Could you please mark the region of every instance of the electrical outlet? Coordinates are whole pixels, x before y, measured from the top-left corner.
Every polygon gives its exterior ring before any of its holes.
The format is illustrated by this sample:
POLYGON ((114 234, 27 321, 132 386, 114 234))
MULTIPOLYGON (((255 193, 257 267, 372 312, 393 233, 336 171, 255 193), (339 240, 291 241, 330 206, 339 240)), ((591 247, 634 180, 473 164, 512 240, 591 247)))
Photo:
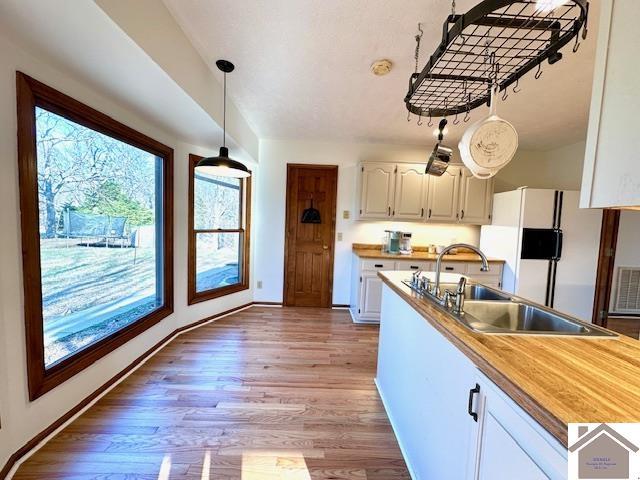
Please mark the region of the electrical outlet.
POLYGON ((350 217, 350 211, 348 210, 344 210, 343 213, 343 219, 349 219, 350 217))
POLYGON ((261 280, 258 280, 256 285, 258 289, 262 289, 262 287, 263 285, 261 280))
POLYGON ((337 235, 337 241, 342 241, 343 239, 343 234, 342 232, 338 232, 337 235))

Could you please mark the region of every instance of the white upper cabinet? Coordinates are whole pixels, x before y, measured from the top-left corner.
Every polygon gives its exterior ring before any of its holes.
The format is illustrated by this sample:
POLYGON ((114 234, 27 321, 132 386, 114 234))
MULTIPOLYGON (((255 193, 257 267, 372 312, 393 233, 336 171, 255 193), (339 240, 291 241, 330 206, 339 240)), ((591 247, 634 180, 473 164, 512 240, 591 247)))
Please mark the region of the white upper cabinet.
POLYGON ((426 220, 433 223, 456 222, 459 217, 459 197, 461 178, 461 168, 451 166, 439 177, 428 175, 427 208, 426 220))
POLYGON ((473 225, 481 225, 491 223, 490 217, 493 195, 493 179, 486 180, 476 179, 468 169, 458 166, 450 166, 442 176, 438 177, 424 174, 425 164, 413 164, 363 163, 360 168, 360 204, 359 219, 390 219, 436 223, 463 223, 473 225))
POLYGON ((637 131, 638 127, 637 115, 640 110, 640 96, 637 91, 640 80, 640 63, 637 58, 640 42, 637 20, 640 16, 640 2, 632 0, 600 0, 600 18, 589 123, 586 146, 580 204, 582 208, 623 207, 640 207, 640 170, 638 160, 640 149, 640 136, 637 131))
POLYGON ((361 168, 361 191, 360 218, 376 218, 391 217, 394 195, 396 165, 383 163, 364 163, 361 168))
POLYGON ((426 176, 424 172, 426 167, 422 164, 398 164, 395 179, 395 198, 394 205, 392 209, 392 216, 397 219, 418 220, 423 219, 425 211, 424 206, 425 190, 427 182, 426 176))
POLYGON ((468 224, 479 225, 487 224, 491 223, 490 219, 493 195, 493 178, 488 180, 479 179, 473 176, 469 170, 463 168, 462 173, 460 199, 460 222, 468 224))

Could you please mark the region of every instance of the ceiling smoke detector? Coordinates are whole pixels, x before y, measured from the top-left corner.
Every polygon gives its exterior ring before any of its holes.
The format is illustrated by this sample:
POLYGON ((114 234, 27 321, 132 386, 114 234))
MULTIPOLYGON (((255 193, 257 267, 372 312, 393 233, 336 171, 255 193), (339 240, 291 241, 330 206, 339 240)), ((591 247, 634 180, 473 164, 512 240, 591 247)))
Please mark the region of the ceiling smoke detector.
POLYGON ((386 59, 382 59, 376 61, 372 63, 371 68, 372 73, 377 76, 383 76, 387 74, 391 71, 392 65, 391 61, 386 59))

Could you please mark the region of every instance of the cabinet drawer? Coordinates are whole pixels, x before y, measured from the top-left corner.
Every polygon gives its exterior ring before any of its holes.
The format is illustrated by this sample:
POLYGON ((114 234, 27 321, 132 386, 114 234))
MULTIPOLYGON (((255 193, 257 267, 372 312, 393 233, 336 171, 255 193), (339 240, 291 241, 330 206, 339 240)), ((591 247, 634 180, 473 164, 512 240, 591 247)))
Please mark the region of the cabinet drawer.
POLYGON ((395 270, 395 261, 387 259, 362 259, 362 270, 395 270))
POLYGON ((396 270, 411 270, 432 271, 434 268, 434 263, 429 261, 404 260, 396 261, 396 270))
POLYGON ((502 265, 499 263, 489 263, 489 271, 485 272, 481 270, 482 264, 481 262, 471 262, 467 264, 467 274, 470 276, 496 276, 500 277, 502 273, 502 265))
POLYGON ((453 273, 466 274, 467 272, 467 264, 463 262, 442 262, 441 267, 441 272, 453 273))
POLYGON ((482 275, 478 276, 478 275, 472 276, 474 275, 468 275, 469 280, 478 283, 491 287, 500 289, 502 288, 501 281, 501 277, 495 276, 482 275))

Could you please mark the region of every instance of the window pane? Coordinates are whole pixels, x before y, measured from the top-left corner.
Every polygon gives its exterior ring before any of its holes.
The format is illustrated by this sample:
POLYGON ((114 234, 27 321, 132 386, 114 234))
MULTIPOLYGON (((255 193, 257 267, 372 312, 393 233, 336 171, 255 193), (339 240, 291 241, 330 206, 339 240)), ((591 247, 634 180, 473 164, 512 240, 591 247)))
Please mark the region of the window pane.
POLYGON ((237 229, 241 227, 240 201, 240 179, 207 175, 196 172, 194 179, 194 230, 227 229, 237 229))
POLYGON ((200 292, 240 283, 240 269, 242 234, 238 232, 230 233, 196 233, 196 291, 200 292))
POLYGON ((163 304, 162 273, 162 159, 147 152, 78 124, 41 108, 36 108, 36 127, 42 298, 44 328, 45 366, 50 366, 145 316, 163 304))

